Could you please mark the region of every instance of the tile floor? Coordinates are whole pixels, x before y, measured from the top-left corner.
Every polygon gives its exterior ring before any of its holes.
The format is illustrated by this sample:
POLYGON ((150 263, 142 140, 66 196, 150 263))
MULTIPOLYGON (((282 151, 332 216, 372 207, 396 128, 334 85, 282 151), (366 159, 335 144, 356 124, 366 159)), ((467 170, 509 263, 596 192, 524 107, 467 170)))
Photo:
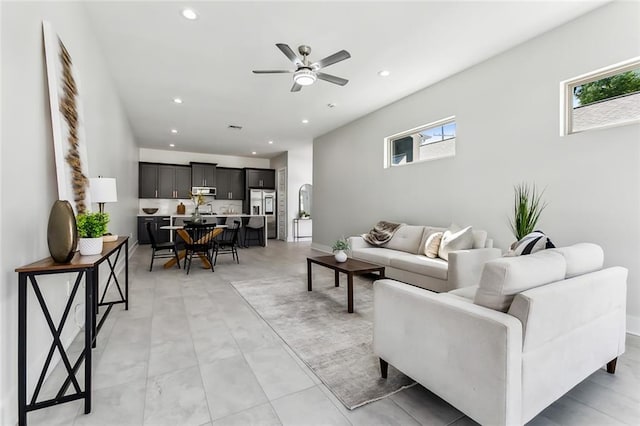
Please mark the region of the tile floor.
MULTIPOLYGON (((312 253, 309 243, 285 243, 270 240, 269 247, 240 250, 241 265, 232 264, 231 258, 220 258, 215 273, 194 266, 187 277, 181 269, 163 270, 159 260, 153 272, 148 272, 149 248, 138 247, 130 264, 130 310, 114 309, 98 337, 98 347, 94 350, 93 411, 88 415, 82 414, 82 402, 78 401, 29 413, 29 425, 380 425, 469 425, 475 423, 450 405, 419 385, 352 411, 347 410, 236 292, 229 282, 269 276, 306 273, 305 257, 312 253)), ((626 354, 618 360, 618 372, 613 377, 601 369, 536 417, 529 425, 640 425, 640 338, 629 335, 626 354)), ((56 369, 44 388, 51 392, 62 374, 61 369, 56 369)))

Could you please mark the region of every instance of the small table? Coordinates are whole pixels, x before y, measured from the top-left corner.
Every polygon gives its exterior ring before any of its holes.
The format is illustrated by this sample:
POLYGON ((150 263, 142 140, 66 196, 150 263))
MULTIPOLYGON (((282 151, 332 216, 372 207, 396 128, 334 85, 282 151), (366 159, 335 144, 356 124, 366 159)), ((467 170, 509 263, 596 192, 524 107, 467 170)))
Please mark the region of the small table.
POLYGON ((335 287, 339 287, 339 272, 346 273, 348 278, 347 298, 348 306, 348 313, 353 313, 353 276, 374 272, 379 272, 381 280, 385 277, 385 267, 362 261, 353 259, 348 259, 344 262, 337 262, 332 254, 327 256, 311 257, 307 258, 307 273, 308 291, 312 291, 312 270, 311 265, 314 263, 325 267, 335 271, 335 287))

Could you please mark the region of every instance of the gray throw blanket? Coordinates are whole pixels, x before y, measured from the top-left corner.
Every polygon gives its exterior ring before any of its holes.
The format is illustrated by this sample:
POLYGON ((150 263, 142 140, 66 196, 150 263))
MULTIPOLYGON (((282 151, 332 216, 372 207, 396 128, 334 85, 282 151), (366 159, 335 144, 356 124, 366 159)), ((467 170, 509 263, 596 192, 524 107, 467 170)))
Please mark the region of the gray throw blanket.
POLYGON ((362 235, 365 241, 372 245, 380 246, 388 242, 393 236, 396 230, 402 225, 398 223, 393 223, 384 221, 380 221, 368 233, 362 235))

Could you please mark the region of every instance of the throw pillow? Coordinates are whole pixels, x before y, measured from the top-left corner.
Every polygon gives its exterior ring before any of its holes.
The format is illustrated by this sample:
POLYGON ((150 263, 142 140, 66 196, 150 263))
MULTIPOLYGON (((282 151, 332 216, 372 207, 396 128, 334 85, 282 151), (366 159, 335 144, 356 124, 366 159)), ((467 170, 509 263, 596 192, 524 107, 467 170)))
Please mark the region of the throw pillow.
POLYGON ((448 230, 444 232, 442 237, 438 252, 438 257, 448 261, 449 252, 457 250, 464 250, 473 248, 474 239, 473 236, 472 227, 470 226, 458 231, 454 231, 448 230))
POLYGON ((441 240, 444 232, 435 232, 430 235, 427 239, 424 246, 424 253, 427 257, 432 258, 437 258, 441 240))
POLYGON ((509 257, 532 254, 539 251, 551 248, 555 248, 555 246, 547 236, 543 232, 538 230, 524 236, 521 240, 517 242, 505 256, 509 257))

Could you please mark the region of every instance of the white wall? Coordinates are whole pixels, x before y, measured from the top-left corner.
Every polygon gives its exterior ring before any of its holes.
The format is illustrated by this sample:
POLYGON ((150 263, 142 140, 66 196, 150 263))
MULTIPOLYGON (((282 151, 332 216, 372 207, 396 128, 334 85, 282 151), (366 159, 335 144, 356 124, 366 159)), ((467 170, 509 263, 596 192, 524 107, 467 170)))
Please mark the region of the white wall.
POLYGON ((188 164, 191 162, 197 162, 214 163, 221 167, 225 167, 242 168, 246 167, 263 168, 269 168, 270 160, 263 158, 220 155, 188 152, 168 150, 160 150, 144 148, 140 148, 140 161, 149 162, 180 164, 188 164))
MULTIPOLYGON (((2 283, 0 289, 0 424, 14 424, 17 420, 17 278, 14 268, 48 256, 46 237, 49 211, 57 195, 56 175, 42 38, 41 20, 48 20, 63 40, 79 72, 84 110, 89 176, 116 177, 118 184, 118 203, 106 205, 112 219, 109 227, 112 232, 124 235, 135 233, 137 205, 137 173, 138 149, 97 43, 93 36, 82 4, 77 2, 33 3, 27 2, 3 3, 1 20, 2 84, 2 121, 0 157, 0 243, 2 283)), ((30 338, 28 364, 31 373, 30 384, 34 382, 49 346, 50 336, 38 307, 32 298, 28 315, 30 338)), ((66 280, 63 276, 49 279, 43 289, 55 322, 61 314, 66 297, 66 280)), ((64 339, 68 341, 78 329, 71 317, 67 324, 64 339)))
MULTIPOLYGON (((293 234, 292 229, 293 223, 293 219, 297 217, 299 213, 299 189, 304 184, 313 184, 313 145, 309 143, 288 151, 288 168, 287 172, 288 188, 288 241, 293 241, 293 234)), ((309 235, 308 231, 303 230, 302 234, 309 235)), ((312 200, 312 207, 315 206, 315 200, 312 200)), ((311 211, 312 220, 315 212, 311 211)))
POLYGON ((559 247, 588 240, 604 247, 606 265, 621 265, 629 268, 628 312, 631 327, 640 332, 640 159, 640 124, 631 125, 559 137, 559 82, 572 77, 640 55, 640 2, 610 3, 565 25, 314 140, 314 246, 328 246, 340 236, 365 232, 379 219, 444 226, 454 223, 486 229, 499 247, 506 248, 514 239, 509 230, 508 219, 512 209, 514 185, 523 181, 536 183, 539 188, 547 188, 544 197, 549 203, 538 224, 559 247), (457 117, 457 155, 452 158, 387 169, 383 169, 383 137, 452 115, 457 117))
MULTIPOLYGON (((310 141, 292 149, 281 155, 272 159, 270 167, 276 170, 276 174, 278 168, 287 167, 287 241, 293 241, 293 219, 299 216, 299 190, 302 185, 307 183, 312 184, 313 174, 313 146, 310 141)), ((311 234, 310 230, 304 230, 302 234, 307 235, 311 234)))

